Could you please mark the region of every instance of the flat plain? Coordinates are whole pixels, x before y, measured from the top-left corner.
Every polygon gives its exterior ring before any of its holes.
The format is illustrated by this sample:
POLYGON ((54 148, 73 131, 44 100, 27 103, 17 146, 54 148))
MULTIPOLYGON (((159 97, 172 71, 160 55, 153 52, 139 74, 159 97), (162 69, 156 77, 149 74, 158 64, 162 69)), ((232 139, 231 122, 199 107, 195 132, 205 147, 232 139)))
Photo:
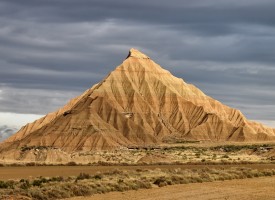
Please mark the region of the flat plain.
POLYGON ((142 199, 146 200, 161 199, 274 199, 275 183, 275 164, 274 160, 275 150, 275 143, 236 144, 208 143, 181 143, 157 147, 135 148, 127 150, 105 151, 93 151, 88 154, 79 153, 79 157, 93 156, 97 158, 94 162, 85 164, 74 162, 56 165, 44 163, 27 162, 9 163, 0 163, 0 199, 15 199, 28 200, 32 199, 45 200, 70 198, 83 199, 106 199, 111 195, 113 199, 142 199))
POLYGON ((144 170, 167 169, 198 169, 209 168, 213 169, 218 168, 225 168, 223 169, 233 168, 248 167, 252 169, 262 170, 263 169, 275 169, 275 164, 231 164, 227 165, 221 164, 217 164, 213 165, 209 164, 185 164, 181 165, 148 165, 126 166, 30 166, 8 167, 0 167, 0 180, 7 180, 34 179, 38 177, 47 177, 62 176, 66 177, 79 175, 81 173, 95 174, 100 173, 104 173, 115 170, 134 171, 140 169, 144 170))
POLYGON ((182 185, 177 185, 169 186, 162 188, 155 188, 144 190, 131 191, 123 192, 113 192, 105 194, 96 195, 89 197, 78 197, 67 199, 70 200, 103 200, 107 199, 118 200, 161 200, 180 200, 184 199, 193 200, 248 200, 274 200, 275 196, 275 177, 262 177, 260 178, 247 179, 237 180, 232 180, 212 182, 200 183, 193 183, 182 185))

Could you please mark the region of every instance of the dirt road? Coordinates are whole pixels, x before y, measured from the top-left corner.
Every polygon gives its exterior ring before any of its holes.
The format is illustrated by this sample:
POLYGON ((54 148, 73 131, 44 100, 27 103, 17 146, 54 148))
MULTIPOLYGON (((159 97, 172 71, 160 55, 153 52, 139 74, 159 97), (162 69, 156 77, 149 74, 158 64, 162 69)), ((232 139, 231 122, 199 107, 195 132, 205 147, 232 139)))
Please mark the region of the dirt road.
POLYGON ((45 177, 62 176, 66 177, 69 176, 77 176, 82 172, 92 174, 99 172, 105 172, 110 171, 115 169, 124 170, 148 169, 154 169, 158 168, 163 169, 173 169, 178 168, 187 169, 206 168, 204 167, 214 168, 221 167, 225 168, 236 167, 247 167, 257 169, 275 169, 275 164, 248 164, 244 165, 155 165, 133 166, 38 166, 16 167, 0 167, 0 180, 16 179, 29 178, 33 178, 41 176, 45 177))
POLYGON ((200 183, 195 183, 183 185, 168 186, 166 187, 143 190, 123 192, 115 192, 104 194, 95 195, 91 197, 81 197, 71 198, 67 200, 107 200, 105 199, 119 200, 181 200, 185 199, 190 200, 275 200, 275 177, 264 177, 262 178, 246 179, 238 180, 234 180, 218 182, 200 183))

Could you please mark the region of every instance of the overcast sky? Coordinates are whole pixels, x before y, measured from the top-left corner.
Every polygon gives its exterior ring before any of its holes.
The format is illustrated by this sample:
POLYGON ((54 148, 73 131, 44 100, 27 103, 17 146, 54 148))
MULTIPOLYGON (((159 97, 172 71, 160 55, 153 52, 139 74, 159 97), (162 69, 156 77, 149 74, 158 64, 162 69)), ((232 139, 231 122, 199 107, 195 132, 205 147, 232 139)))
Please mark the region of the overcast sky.
MULTIPOLYGON (((159 64, 187 82, 194 84, 207 94, 230 106, 239 109, 251 120, 275 121, 275 94, 274 90, 275 80, 275 0, 141 0, 137 1, 119 0, 0 0, 0 116, 8 116, 4 113, 33 114, 28 116, 43 115, 54 110, 63 105, 71 98, 79 94, 99 81, 123 61, 131 47, 137 48, 148 55, 159 64)), ((15 114, 13 118, 0 117, 0 126, 8 123, 21 124, 15 114)))

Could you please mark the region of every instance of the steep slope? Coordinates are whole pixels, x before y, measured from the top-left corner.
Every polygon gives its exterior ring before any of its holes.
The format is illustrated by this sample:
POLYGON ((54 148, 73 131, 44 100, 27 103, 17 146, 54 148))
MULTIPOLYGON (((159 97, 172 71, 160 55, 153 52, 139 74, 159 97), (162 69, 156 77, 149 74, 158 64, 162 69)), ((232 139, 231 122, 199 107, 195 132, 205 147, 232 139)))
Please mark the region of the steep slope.
POLYGON ((66 152, 81 151, 88 151, 98 149, 111 149, 136 145, 142 146, 147 145, 159 144, 173 137, 190 140, 233 141, 258 141, 275 140, 275 130, 254 122, 248 121, 240 111, 230 108, 207 96, 195 86, 186 83, 181 79, 175 77, 169 72, 162 68, 148 57, 135 49, 131 49, 125 61, 99 83, 86 91, 80 96, 73 99, 61 109, 21 128, 17 133, 6 140, 1 144, 0 151, 3 152, 28 146, 59 148, 66 152))

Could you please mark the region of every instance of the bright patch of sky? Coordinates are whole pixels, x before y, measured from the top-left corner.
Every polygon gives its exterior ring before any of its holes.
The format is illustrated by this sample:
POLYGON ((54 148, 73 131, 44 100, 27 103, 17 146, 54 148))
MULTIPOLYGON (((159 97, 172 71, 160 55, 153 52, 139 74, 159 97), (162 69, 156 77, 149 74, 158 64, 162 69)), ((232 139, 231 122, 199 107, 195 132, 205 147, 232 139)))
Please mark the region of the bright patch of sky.
POLYGON ((0 126, 6 125, 6 126, 10 127, 19 128, 27 124, 28 123, 33 122, 33 121, 38 119, 42 117, 42 115, 30 114, 24 114, 10 113, 0 112, 0 126))

